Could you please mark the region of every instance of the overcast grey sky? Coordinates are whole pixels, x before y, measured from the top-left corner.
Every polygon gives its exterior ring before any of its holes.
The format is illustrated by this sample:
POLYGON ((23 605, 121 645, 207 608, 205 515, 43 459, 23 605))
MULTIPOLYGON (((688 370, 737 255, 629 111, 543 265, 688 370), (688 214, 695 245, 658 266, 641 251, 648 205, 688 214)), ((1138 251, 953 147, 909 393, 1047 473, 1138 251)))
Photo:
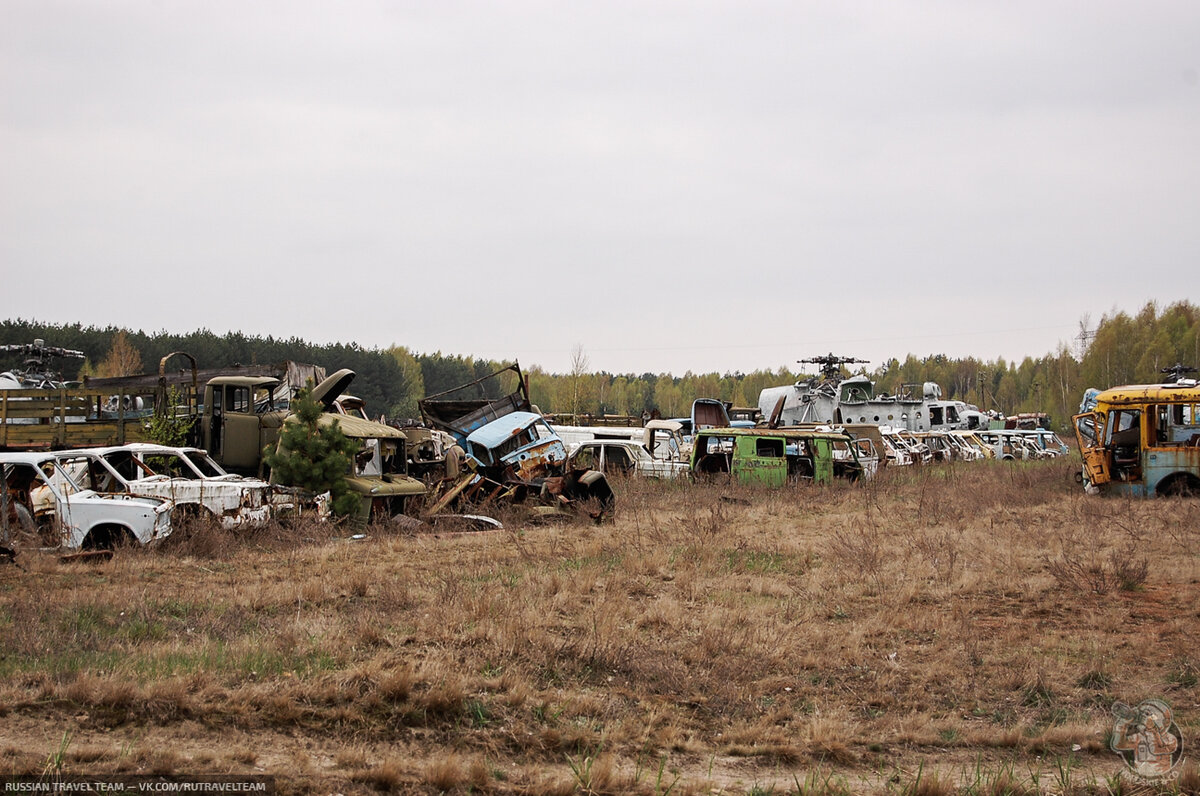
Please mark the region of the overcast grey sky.
POLYGON ((578 343, 596 368, 622 372, 772 369, 827 350, 872 360, 936 353, 1014 358, 1040 356, 1073 339, 1081 316, 1193 298, 1200 245, 1200 2, 525 2, 0 2, 0 316, 181 332, 208 329, 510 358, 564 372, 578 343))

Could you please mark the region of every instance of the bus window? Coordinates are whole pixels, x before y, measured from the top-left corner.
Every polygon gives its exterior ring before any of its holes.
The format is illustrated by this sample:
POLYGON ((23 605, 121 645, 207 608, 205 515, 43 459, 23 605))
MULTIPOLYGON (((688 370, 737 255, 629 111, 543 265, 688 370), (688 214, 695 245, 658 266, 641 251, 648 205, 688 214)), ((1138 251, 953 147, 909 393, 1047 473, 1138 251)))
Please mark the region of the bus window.
POLYGON ((1114 413, 1109 425, 1110 433, 1110 443, 1115 447, 1138 447, 1140 443, 1140 410, 1119 410, 1114 413))
POLYGON ((1177 446, 1195 444, 1200 440, 1200 425, 1195 425, 1195 404, 1163 404, 1151 406, 1147 409, 1154 421, 1152 444, 1159 446, 1177 446))
POLYGON ((781 438, 760 438, 756 440, 756 455, 759 457, 775 457, 782 458, 784 455, 784 440, 781 438))

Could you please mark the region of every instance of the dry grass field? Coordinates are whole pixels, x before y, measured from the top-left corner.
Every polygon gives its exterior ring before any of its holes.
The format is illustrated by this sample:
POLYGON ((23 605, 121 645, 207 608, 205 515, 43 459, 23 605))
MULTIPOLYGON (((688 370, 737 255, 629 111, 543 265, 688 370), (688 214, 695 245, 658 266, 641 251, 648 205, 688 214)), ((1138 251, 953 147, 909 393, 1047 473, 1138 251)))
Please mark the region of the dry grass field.
POLYGON ((1108 747, 1112 704, 1160 697, 1173 705, 1189 757, 1200 735, 1200 501, 1086 497, 1072 479, 1075 460, 891 469, 869 484, 781 491, 629 481, 618 483, 620 507, 611 522, 531 525, 512 511, 504 533, 421 535, 370 527, 366 540, 339 539, 339 528, 277 528, 238 538, 209 528, 157 550, 122 550, 108 563, 66 563, 31 552, 0 568, 0 759, 4 773, 267 773, 284 793, 976 794, 1197 792, 1200 776, 1191 762, 1172 783, 1150 787, 1121 776, 1123 762, 1108 747))

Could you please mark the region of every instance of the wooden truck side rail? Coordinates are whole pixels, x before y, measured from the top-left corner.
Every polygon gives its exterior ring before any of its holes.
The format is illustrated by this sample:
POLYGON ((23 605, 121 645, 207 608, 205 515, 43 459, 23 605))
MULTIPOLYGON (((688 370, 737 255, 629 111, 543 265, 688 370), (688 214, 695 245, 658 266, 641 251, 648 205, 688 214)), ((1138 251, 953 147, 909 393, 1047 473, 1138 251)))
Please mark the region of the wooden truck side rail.
POLYGON ((86 388, 0 390, 0 450, 42 450, 124 444, 128 442, 147 441, 144 423, 154 405, 154 394, 122 390, 86 388), (126 408, 137 405, 139 397, 145 410, 134 411, 126 408))

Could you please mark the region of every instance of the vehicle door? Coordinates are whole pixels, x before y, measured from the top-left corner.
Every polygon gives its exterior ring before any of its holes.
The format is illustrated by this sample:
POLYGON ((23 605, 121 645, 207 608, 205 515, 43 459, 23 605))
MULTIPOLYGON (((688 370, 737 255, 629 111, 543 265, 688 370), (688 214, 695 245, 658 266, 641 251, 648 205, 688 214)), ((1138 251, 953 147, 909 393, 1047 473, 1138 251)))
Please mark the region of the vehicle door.
POLYGON ((245 386, 224 385, 223 426, 221 430, 221 448, 223 455, 221 462, 226 468, 247 470, 257 468, 261 457, 259 419, 252 404, 250 387, 245 386))
POLYGON ((822 438, 815 438, 808 441, 812 452, 814 472, 814 483, 831 483, 834 473, 832 450, 830 440, 822 438))
POLYGON ((752 484, 772 486, 783 486, 787 479, 787 466, 785 452, 785 440, 781 437, 766 437, 740 436, 736 438, 733 460, 733 475, 739 484, 752 484))
POLYGON ((862 468, 862 472, 865 479, 870 479, 876 475, 880 462, 880 458, 871 440, 867 438, 860 438, 853 441, 856 457, 862 468))
POLYGON ((675 431, 661 428, 647 427, 644 433, 644 446, 652 457, 659 460, 670 461, 681 461, 681 436, 675 431))
POLYGON ((674 475, 672 468, 679 463, 655 459, 643 446, 632 444, 627 449, 634 461, 634 472, 639 476, 657 478, 668 478, 674 475))
POLYGON ((1103 445, 1105 429, 1103 416, 1095 411, 1074 416, 1073 420, 1084 464, 1084 470, 1088 481, 1095 485, 1108 483, 1111 479, 1111 468, 1110 455, 1103 445))
POLYGON ((615 475, 628 476, 634 473, 634 463, 631 459, 629 452, 624 446, 615 444, 611 445, 602 445, 603 455, 603 464, 602 469, 606 475, 615 475))
POLYGON ((578 447, 571 455, 570 462, 571 469, 591 469, 602 470, 602 462, 595 445, 583 444, 578 447))

